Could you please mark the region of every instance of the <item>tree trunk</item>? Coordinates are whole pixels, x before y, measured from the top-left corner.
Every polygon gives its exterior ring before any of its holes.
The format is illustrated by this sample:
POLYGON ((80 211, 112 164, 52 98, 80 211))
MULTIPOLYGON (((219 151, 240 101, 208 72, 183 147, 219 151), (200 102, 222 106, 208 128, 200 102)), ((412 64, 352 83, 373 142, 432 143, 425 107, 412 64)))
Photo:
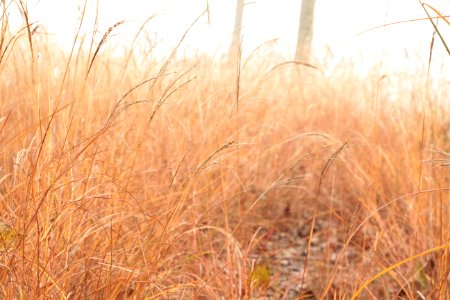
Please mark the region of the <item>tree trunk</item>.
POLYGON ((238 0, 237 2, 235 18, 235 23, 233 37, 232 42, 230 48, 230 55, 233 56, 237 54, 240 48, 241 38, 242 26, 243 14, 244 4, 244 0, 238 0))
POLYGON ((308 62, 310 57, 310 53, 313 35, 314 10, 315 6, 315 0, 302 0, 302 5, 301 7, 300 18, 298 36, 296 54, 295 58, 299 61, 308 62))

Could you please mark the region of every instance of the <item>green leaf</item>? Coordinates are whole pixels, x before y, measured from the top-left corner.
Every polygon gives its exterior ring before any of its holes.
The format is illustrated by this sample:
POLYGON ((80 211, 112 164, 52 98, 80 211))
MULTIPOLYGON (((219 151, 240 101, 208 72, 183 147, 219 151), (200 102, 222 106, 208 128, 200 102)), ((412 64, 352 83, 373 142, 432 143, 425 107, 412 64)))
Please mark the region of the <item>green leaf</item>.
POLYGON ((268 266, 264 265, 256 265, 250 276, 250 285, 253 287, 261 287, 265 286, 269 284, 271 279, 270 270, 268 266))

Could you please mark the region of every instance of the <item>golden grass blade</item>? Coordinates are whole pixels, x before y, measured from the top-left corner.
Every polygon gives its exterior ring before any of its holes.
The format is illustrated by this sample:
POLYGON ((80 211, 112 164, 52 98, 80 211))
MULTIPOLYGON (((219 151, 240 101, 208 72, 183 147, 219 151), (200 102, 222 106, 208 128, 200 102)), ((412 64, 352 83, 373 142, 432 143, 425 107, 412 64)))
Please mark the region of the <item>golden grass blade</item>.
MULTIPOLYGON (((391 26, 396 25, 421 21, 429 21, 430 19, 430 17, 425 17, 427 18, 417 18, 399 21, 389 23, 380 25, 378 26, 372 27, 357 34, 355 37, 357 37, 366 33, 374 30, 391 26)), ((431 19, 448 18, 450 17, 450 15, 445 15, 447 16, 435 17, 431 17, 431 19)))
POLYGON ((425 255, 441 250, 445 249, 450 248, 450 243, 443 245, 432 248, 407 258, 385 269, 381 272, 364 282, 362 286, 353 294, 351 300, 357 299, 357 298, 361 293, 369 284, 398 267, 408 262, 416 259, 425 255))
POLYGON ((311 250, 312 240, 314 233, 314 229, 318 213, 319 199, 321 192, 323 182, 326 175, 329 169, 338 156, 346 147, 351 141, 345 141, 337 150, 333 152, 326 162, 324 166, 321 171, 318 185, 314 203, 314 208, 311 222, 309 231, 307 247, 306 248, 306 252, 304 260, 304 268, 301 277, 300 286, 300 290, 304 289, 303 288, 306 273, 308 265, 308 261, 311 250))

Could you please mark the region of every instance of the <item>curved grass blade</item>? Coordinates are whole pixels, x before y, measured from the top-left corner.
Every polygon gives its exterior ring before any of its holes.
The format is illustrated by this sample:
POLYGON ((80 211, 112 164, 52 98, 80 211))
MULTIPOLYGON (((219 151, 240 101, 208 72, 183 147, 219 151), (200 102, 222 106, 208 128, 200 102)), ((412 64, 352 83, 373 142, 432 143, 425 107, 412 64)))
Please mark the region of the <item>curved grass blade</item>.
POLYGON ((440 12, 430 5, 425 3, 420 2, 434 28, 442 42, 448 54, 450 55, 450 50, 441 33, 438 28, 436 23, 434 22, 432 17, 430 15, 426 7, 430 8, 432 10, 449 25, 450 25, 450 23, 440 12))

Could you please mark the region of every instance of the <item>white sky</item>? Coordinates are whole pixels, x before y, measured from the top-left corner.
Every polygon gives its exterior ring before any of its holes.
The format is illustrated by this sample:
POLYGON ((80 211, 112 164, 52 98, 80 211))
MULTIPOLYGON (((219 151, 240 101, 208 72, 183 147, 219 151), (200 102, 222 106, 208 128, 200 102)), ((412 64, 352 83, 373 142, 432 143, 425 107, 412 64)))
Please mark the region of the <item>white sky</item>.
MULTIPOLYGON (((314 52, 319 57, 327 56, 331 60, 339 61, 343 58, 350 58, 356 62, 361 69, 370 68, 372 64, 380 60, 394 69, 408 67, 413 62, 426 64, 433 28, 429 21, 414 22, 385 27, 367 32, 361 35, 358 34, 376 26, 392 22, 425 17, 425 13, 418 0, 317 0, 315 17, 314 52)), ((99 37, 101 37, 108 27, 122 20, 128 21, 118 29, 113 40, 127 45, 143 22, 153 14, 158 14, 146 25, 146 32, 151 41, 159 41, 154 51, 158 55, 165 55, 174 46, 188 27, 205 9, 208 1, 210 10, 210 24, 207 16, 203 17, 190 33, 184 45, 186 53, 198 51, 217 55, 227 50, 234 27, 234 15, 236 0, 103 0, 99 0, 99 37)), ((278 42, 271 47, 280 52, 288 59, 292 59, 295 51, 301 0, 246 0, 243 27, 244 55, 267 41, 275 38, 278 42)), ((72 44, 84 1, 76 0, 27 0, 31 20, 43 25, 63 48, 69 48, 72 44)), ((437 40, 435 44, 434 60, 445 65, 450 70, 450 57, 445 53, 441 42, 437 40)), ((84 28, 85 32, 92 32, 97 0, 88 0, 88 13, 84 28)), ((445 15, 450 15, 450 0, 432 0, 427 2, 437 8, 445 15)), ((439 26, 450 44, 450 27, 441 21, 439 26)), ((142 39, 142 45, 149 42, 142 39)))

